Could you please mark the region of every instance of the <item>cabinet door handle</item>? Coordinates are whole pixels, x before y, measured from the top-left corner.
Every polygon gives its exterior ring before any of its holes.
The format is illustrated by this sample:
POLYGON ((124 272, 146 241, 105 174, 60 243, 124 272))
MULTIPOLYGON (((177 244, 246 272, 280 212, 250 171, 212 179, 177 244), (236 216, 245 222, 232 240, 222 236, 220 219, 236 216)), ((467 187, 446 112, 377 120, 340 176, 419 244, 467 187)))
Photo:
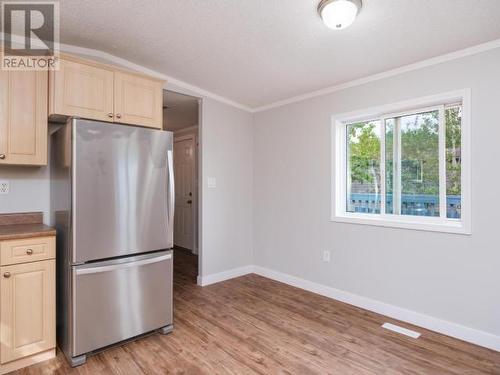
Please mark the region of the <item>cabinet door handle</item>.
POLYGON ((108 117, 111 118, 113 118, 114 114, 113 116, 113 113, 108 113, 108 117))
POLYGON ((4 154, 0 154, 0 159, 2 160, 6 159, 6 155, 4 154))
POLYGON ((121 114, 116 114, 116 117, 119 119, 122 117, 121 114))
POLYGON ((32 255, 33 254, 33 250, 31 249, 27 249, 26 252, 27 255, 32 255))
POLYGON ((11 275, 10 272, 6 272, 3 274, 4 278, 10 278, 11 275))

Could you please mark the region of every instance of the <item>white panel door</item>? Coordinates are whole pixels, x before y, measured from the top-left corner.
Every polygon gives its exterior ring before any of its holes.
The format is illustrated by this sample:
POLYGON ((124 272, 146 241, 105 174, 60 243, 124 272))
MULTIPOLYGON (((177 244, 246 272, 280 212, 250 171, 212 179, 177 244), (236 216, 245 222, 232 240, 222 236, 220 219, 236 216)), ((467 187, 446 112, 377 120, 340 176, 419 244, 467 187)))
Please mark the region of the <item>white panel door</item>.
POLYGON ((175 209, 174 232, 174 245, 185 248, 190 250, 194 250, 194 194, 195 184, 194 180, 195 162, 195 143, 193 138, 189 139, 174 141, 174 162, 175 184, 175 209))

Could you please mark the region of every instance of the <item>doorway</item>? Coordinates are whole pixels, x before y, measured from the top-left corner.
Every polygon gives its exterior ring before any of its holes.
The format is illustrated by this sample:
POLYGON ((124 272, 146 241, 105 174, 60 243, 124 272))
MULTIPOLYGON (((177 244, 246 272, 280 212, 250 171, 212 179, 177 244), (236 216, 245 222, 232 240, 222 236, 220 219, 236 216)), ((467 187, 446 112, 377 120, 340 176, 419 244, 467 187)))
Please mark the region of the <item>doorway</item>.
POLYGON ((174 133, 174 160, 175 194, 174 239, 174 269, 178 271, 177 273, 186 276, 195 284, 198 273, 199 238, 198 234, 199 190, 198 182, 199 166, 199 129, 200 107, 201 100, 199 98, 167 90, 163 92, 163 129, 174 133))
POLYGON ((175 187, 175 206, 174 243, 177 247, 189 250, 196 255, 197 253, 195 230, 196 225, 195 221, 196 215, 195 203, 196 179, 195 173, 196 169, 195 163, 196 135, 190 134, 174 138, 174 165, 175 187))

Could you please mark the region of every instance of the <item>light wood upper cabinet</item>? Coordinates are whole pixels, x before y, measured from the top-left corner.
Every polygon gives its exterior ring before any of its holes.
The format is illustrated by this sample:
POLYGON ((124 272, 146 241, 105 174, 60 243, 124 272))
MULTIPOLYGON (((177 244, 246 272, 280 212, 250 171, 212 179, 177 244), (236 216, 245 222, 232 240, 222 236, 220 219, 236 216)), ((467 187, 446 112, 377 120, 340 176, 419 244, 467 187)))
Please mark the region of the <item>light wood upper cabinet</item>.
POLYGON ((113 66, 97 63, 66 55, 60 58, 60 70, 49 71, 49 116, 56 119, 60 116, 72 116, 96 120, 145 126, 162 129, 162 101, 164 81, 137 73, 125 71, 113 66))
POLYGON ((31 165, 47 165, 47 107, 48 75, 47 71, 0 71, 0 164, 31 165))
POLYGON ((84 63, 61 59, 60 61, 59 70, 49 72, 50 84, 49 113, 58 115, 73 116, 104 121, 110 121, 113 117, 113 88, 114 72, 111 70, 84 63))
POLYGON ((115 72, 114 79, 114 97, 115 121, 127 124, 134 124, 157 128, 162 128, 162 90, 163 82, 154 80, 131 74, 120 72, 115 72))
POLYGON ((0 352, 1 363, 4 364, 25 357, 51 349, 55 347, 55 260, 48 260, 0 267, 0 297, 1 301, 0 312, 0 321, 1 325, 0 334, 1 343, 0 352))

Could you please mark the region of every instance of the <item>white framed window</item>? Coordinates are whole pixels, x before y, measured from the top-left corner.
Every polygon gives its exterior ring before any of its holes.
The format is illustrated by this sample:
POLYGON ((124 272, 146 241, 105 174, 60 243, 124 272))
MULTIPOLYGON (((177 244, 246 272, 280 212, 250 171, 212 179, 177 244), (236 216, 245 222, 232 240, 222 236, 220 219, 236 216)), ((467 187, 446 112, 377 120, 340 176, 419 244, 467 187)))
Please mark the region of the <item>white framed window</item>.
POLYGON ((470 140, 470 89, 466 89, 333 116, 332 135, 332 221, 465 234, 471 234, 470 167, 471 163, 470 140))

